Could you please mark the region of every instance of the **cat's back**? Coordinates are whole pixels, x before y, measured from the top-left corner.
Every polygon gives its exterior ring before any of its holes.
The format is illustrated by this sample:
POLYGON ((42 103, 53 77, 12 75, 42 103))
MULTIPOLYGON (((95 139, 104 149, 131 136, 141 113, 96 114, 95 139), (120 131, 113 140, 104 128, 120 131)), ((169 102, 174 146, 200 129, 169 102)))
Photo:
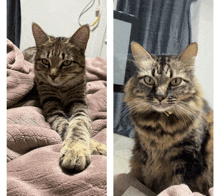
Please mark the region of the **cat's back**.
POLYGON ((24 59, 29 62, 33 64, 34 64, 35 60, 35 56, 37 52, 37 48, 35 47, 30 47, 28 48, 23 51, 24 59))

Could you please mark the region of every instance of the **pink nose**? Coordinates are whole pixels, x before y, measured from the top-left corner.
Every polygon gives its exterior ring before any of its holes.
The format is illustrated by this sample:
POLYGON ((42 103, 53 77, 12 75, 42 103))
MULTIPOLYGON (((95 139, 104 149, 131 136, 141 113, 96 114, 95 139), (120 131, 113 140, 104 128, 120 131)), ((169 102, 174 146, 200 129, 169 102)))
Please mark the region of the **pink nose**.
POLYGON ((166 98, 166 96, 164 95, 155 95, 155 96, 158 100, 158 101, 162 102, 161 101, 166 98))

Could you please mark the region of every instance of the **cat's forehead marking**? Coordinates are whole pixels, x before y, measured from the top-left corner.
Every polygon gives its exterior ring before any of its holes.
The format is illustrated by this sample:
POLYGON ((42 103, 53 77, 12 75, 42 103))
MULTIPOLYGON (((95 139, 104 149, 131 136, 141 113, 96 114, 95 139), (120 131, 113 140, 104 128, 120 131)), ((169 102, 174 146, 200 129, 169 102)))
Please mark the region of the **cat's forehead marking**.
POLYGON ((64 60, 65 58, 65 53, 63 52, 61 52, 59 58, 60 56, 60 59, 64 60))
POLYGON ((165 55, 162 55, 160 56, 153 56, 153 57, 156 62, 156 64, 155 64, 153 69, 152 70, 152 75, 154 76, 165 75, 170 78, 173 76, 173 71, 170 65, 171 59, 170 60, 170 56, 165 55))

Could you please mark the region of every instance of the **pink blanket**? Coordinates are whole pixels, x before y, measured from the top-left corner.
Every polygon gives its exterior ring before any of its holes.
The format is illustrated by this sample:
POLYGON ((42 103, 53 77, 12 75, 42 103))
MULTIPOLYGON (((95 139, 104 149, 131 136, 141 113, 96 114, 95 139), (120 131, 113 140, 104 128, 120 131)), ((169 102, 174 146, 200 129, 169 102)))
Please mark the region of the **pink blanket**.
MULTIPOLYGON (((7 118, 7 162, 7 196, 22 195, 35 196, 74 195, 78 196, 91 195, 95 195, 99 196, 107 195, 107 176, 106 171, 107 157, 99 155, 92 155, 92 162, 85 171, 75 174, 68 174, 63 172, 59 165, 59 154, 62 142, 60 137, 55 131, 51 130, 49 125, 45 120, 41 109, 36 104, 36 100, 31 98, 27 102, 30 92, 34 86, 34 76, 33 65, 25 61, 20 50, 9 41, 7 43, 7 103, 8 107, 7 118)), ((107 108, 106 99, 106 74, 107 64, 104 59, 97 57, 92 59, 86 59, 87 73, 87 89, 90 115, 93 122, 93 130, 90 135, 95 139, 106 144, 107 125, 106 112, 107 108)))
MULTIPOLYGON (((204 196, 201 193, 195 192, 192 193, 192 192, 187 185, 183 184, 179 185, 176 185, 172 186, 161 192, 158 196, 204 196)), ((213 188, 210 188, 209 191, 209 196, 213 196, 213 188)))
MULTIPOLYGON (((131 186, 143 193, 147 196, 156 196, 156 194, 143 184, 136 178, 130 174, 126 174, 122 173, 123 174, 118 174, 114 176, 114 196, 120 196, 124 194, 124 193, 129 190, 127 189, 131 186)), ((171 186, 159 193, 158 196, 204 196, 200 193, 196 192, 192 192, 187 185, 183 184, 179 185, 177 185, 171 186)), ((210 188, 209 191, 209 196, 213 196, 213 188, 210 188)))

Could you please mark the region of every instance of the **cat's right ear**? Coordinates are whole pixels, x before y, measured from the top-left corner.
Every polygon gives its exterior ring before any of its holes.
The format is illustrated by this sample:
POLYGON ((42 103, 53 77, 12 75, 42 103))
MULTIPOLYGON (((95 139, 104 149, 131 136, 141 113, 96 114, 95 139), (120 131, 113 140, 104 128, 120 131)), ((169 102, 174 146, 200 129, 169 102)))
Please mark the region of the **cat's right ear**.
POLYGON ((38 24, 34 23, 32 25, 32 30, 35 41, 37 46, 49 40, 50 39, 48 35, 44 32, 38 24))
POLYGON ((152 59, 151 55, 139 44, 136 42, 132 42, 131 44, 131 48, 133 56, 136 62, 137 62, 144 59, 152 59))

